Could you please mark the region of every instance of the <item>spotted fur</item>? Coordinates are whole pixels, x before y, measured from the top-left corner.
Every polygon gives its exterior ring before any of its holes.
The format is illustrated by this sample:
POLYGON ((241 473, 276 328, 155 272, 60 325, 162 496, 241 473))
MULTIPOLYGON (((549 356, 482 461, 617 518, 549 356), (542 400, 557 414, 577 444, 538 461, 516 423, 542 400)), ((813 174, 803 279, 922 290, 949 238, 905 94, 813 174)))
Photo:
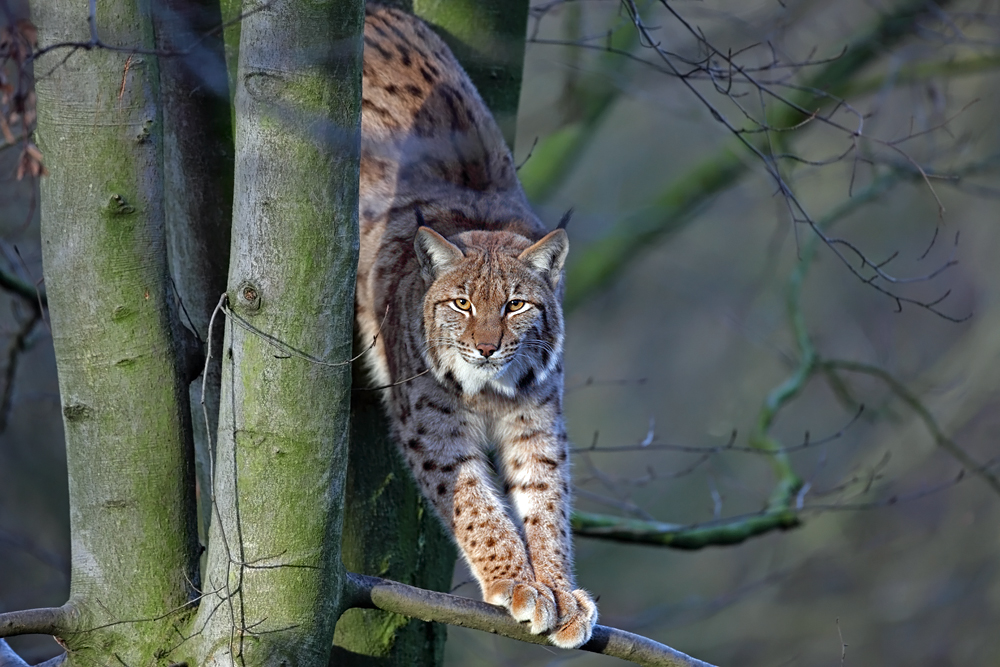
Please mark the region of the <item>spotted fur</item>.
POLYGON ((456 540, 487 601, 504 606, 535 633, 547 633, 555 646, 576 647, 589 640, 598 613, 590 594, 575 587, 572 566, 568 442, 562 413, 563 367, 562 270, 569 244, 562 228, 548 233, 531 211, 516 177, 512 159, 498 127, 449 49, 422 22, 394 9, 369 6, 366 13, 362 110, 361 243, 357 292, 357 320, 364 339, 377 341, 366 358, 376 384, 389 387, 382 391, 394 436, 421 489, 456 540), (494 472, 485 451, 495 446, 500 469, 494 472))

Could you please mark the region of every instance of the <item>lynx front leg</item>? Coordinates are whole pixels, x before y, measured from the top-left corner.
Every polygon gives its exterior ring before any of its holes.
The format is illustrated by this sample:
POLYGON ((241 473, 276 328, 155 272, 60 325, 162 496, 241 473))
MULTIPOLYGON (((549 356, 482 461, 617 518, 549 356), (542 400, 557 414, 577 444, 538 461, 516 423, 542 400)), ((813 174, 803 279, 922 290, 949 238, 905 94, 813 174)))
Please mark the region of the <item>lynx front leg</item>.
POLYGON ((396 435, 404 454, 422 491, 453 534, 463 556, 480 585, 485 601, 507 608, 517 621, 530 623, 530 631, 537 634, 553 629, 557 620, 556 598, 548 588, 537 584, 523 539, 509 515, 502 498, 492 484, 490 469, 478 444, 477 433, 467 419, 422 418, 428 410, 451 416, 446 410, 458 411, 424 396, 413 401, 412 413, 416 418, 396 435))
POLYGON ((588 592, 575 588, 572 560, 572 538, 570 530, 570 494, 567 438, 556 398, 538 406, 530 417, 523 414, 514 415, 505 425, 505 437, 501 450, 506 485, 517 515, 523 523, 531 565, 537 582, 551 589, 557 605, 558 618, 550 638, 555 645, 565 648, 575 648, 589 640, 598 615, 596 605, 588 592))

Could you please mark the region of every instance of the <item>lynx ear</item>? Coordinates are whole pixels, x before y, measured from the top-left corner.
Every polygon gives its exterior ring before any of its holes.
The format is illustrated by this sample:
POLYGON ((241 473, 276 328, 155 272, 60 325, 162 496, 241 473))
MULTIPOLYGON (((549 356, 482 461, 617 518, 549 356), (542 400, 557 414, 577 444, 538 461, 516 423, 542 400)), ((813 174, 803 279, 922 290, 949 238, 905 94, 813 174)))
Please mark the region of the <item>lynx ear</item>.
POLYGON ((568 237, 564 229, 556 229, 525 250, 517 258, 545 275, 553 288, 558 286, 569 247, 568 237))
POLYGON ((442 272, 461 260, 465 256, 461 250, 438 233, 425 226, 420 226, 415 237, 414 246, 422 271, 429 279, 433 279, 442 272))

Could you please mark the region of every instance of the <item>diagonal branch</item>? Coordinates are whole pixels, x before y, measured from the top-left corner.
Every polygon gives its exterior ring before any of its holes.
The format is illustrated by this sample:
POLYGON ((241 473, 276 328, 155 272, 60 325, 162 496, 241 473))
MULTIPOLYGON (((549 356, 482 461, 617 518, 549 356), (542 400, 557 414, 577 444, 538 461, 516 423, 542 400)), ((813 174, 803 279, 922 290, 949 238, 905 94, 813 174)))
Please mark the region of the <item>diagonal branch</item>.
MULTIPOLYGON (((346 585, 347 607, 378 609, 428 621, 433 621, 485 631, 521 641, 539 644, 549 644, 544 636, 529 634, 525 626, 517 622, 500 607, 462 597, 422 589, 370 576, 348 573, 346 585)), ((614 628, 599 625, 594 628, 592 639, 580 648, 586 651, 612 656, 638 664, 653 667, 712 667, 708 664, 645 637, 614 628)))
POLYGON ((988 470, 989 464, 981 464, 945 434, 930 411, 913 392, 886 370, 871 364, 847 360, 823 360, 823 367, 832 370, 840 370, 868 375, 882 381, 895 395, 914 411, 934 438, 935 443, 949 454, 971 472, 988 484, 996 493, 1000 494, 1000 478, 988 470))

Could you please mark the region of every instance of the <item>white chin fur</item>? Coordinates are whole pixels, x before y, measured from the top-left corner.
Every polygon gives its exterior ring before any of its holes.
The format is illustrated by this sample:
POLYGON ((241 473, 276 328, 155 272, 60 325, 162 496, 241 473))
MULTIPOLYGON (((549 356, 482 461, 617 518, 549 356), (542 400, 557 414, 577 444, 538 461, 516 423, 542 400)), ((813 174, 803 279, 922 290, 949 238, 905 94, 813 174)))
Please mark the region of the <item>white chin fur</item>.
POLYGON ((456 352, 451 352, 445 357, 442 369, 435 369, 435 375, 442 379, 445 372, 450 370, 466 395, 473 395, 478 394, 488 385, 499 392, 512 397, 516 390, 514 379, 510 378, 513 374, 509 372, 513 364, 508 364, 500 368, 490 365, 480 366, 469 362, 456 352))
MULTIPOLYGON (((464 394, 475 395, 488 386, 496 392, 509 397, 515 396, 518 390, 517 383, 529 367, 533 365, 534 360, 524 355, 515 354, 513 359, 501 367, 486 365, 481 366, 468 362, 458 352, 450 351, 443 360, 443 368, 433 370, 435 374, 442 381, 445 373, 450 370, 462 388, 464 394)), ((558 355, 553 354, 548 366, 540 370, 536 369, 536 383, 544 382, 558 361, 558 355)))
POLYGON ((445 367, 451 371, 462 388, 463 392, 470 395, 479 393, 497 374, 497 369, 491 366, 480 367, 468 362, 458 354, 450 354, 445 367))

